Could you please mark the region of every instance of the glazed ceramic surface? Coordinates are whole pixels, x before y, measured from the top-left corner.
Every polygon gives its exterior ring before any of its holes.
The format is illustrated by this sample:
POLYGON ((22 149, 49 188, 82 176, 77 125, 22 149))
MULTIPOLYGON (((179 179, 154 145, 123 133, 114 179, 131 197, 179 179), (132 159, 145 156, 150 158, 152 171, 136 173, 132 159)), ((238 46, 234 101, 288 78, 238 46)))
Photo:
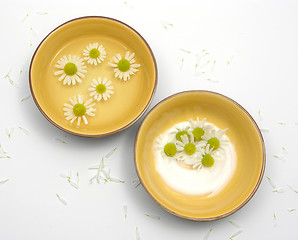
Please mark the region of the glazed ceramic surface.
POLYGON ((135 30, 123 23, 113 19, 101 17, 86 17, 72 20, 60 26, 49 34, 42 42, 37 49, 32 59, 30 70, 30 81, 31 91, 36 104, 44 116, 53 124, 59 128, 69 133, 81 136, 92 137, 98 137, 112 134, 120 131, 128 127, 136 121, 145 111, 148 107, 155 92, 157 81, 157 69, 154 56, 150 48, 146 42, 135 30), (82 124, 78 128, 75 124, 71 124, 65 118, 63 114, 63 104, 67 102, 69 98, 79 94, 83 95, 85 99, 89 99, 89 93, 88 89, 92 80, 99 77, 106 78, 112 81, 114 88, 114 93, 108 101, 104 101, 96 102, 96 117, 88 117, 89 125, 82 124), (89 43, 94 43, 98 42, 103 45, 107 53, 106 59, 98 66, 87 64, 87 72, 85 77, 82 82, 73 86, 63 85, 54 74, 57 69, 55 65, 59 59, 70 54, 83 57, 83 51, 89 43), (139 71, 126 82, 115 77, 113 70, 108 64, 112 57, 119 53, 124 56, 127 51, 134 52, 136 62, 140 64, 139 71))
POLYGON ((166 210, 180 217, 192 220, 205 221, 218 219, 232 214, 244 205, 253 196, 259 185, 263 175, 265 164, 265 151, 263 139, 259 129, 255 122, 246 110, 232 100, 222 95, 216 93, 205 91, 190 91, 173 95, 162 101, 156 106, 151 111, 142 122, 137 135, 135 145, 135 163, 138 174, 142 184, 153 199, 166 210), (155 138, 176 124, 196 117, 207 118, 209 122, 216 125, 221 129, 228 128, 227 135, 236 149, 236 168, 232 177, 225 187, 217 194, 213 196, 192 196, 179 193, 173 190, 164 183, 155 168, 155 161, 153 149, 153 143, 155 138))

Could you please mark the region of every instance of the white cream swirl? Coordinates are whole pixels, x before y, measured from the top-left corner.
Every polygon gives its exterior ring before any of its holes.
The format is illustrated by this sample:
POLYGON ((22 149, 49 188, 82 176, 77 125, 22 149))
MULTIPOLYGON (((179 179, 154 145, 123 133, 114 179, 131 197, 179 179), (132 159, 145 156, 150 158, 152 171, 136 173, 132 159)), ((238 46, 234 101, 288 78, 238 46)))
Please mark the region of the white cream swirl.
MULTIPOLYGON (((233 145, 225 133, 222 137, 226 144, 221 147, 220 157, 216 159, 212 167, 203 167, 198 169, 194 169, 190 166, 185 164, 181 161, 177 161, 175 157, 168 157, 163 151, 164 145, 170 142, 174 141, 175 136, 174 132, 178 129, 186 129, 190 127, 188 120, 177 124, 159 136, 154 142, 154 147, 153 147, 155 158, 155 166, 157 171, 165 183, 167 185, 175 191, 183 194, 190 195, 210 196, 217 193, 227 184, 234 172, 236 164, 236 154, 233 145)), ((220 129, 210 123, 205 123, 209 128, 217 130, 220 129)))

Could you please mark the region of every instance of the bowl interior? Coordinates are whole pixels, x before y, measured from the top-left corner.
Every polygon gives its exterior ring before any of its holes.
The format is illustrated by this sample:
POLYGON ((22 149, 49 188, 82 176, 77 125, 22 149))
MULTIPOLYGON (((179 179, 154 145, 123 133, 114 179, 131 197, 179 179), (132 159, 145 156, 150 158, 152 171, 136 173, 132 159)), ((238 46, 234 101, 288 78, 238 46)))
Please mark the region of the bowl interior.
POLYGON ((49 34, 41 44, 32 59, 30 71, 30 78, 31 88, 36 104, 47 119, 55 125, 63 130, 78 135, 91 136, 101 136, 110 134, 126 128, 139 118, 147 108, 152 98, 155 91, 157 79, 157 74, 156 63, 152 52, 143 38, 131 28, 124 24, 116 20, 102 17, 87 17, 85 18, 76 19, 62 25, 49 34), (62 108, 69 98, 79 94, 83 95, 85 99, 89 98, 89 94, 88 89, 92 80, 99 77, 106 77, 113 82, 115 92, 107 102, 101 101, 96 104, 96 116, 88 119, 89 123, 87 126, 82 125, 78 128, 75 124, 70 124, 64 117, 62 108), (58 70, 54 66, 60 58, 69 54, 83 57, 83 51, 89 43, 94 43, 98 42, 105 47, 107 54, 106 59, 100 64, 96 66, 87 64, 87 73, 82 83, 72 86, 64 85, 58 81, 58 76, 54 76, 54 72, 58 70), (126 82, 116 79, 112 68, 107 64, 115 54, 120 53, 123 57, 127 51, 134 52, 136 62, 141 64, 139 71, 126 82))
POLYGON ((217 219, 228 215, 234 212, 245 204, 252 196, 257 189, 263 175, 265 160, 264 145, 262 137, 258 128, 251 116, 239 105, 230 99, 219 94, 203 91, 193 91, 175 95, 163 101, 152 110, 144 120, 140 128, 136 139, 135 148, 135 161, 136 167, 140 180, 147 191, 155 201, 168 211, 176 215, 187 219, 204 221, 217 219), (217 194, 211 197, 193 196, 184 195, 173 190, 166 185, 156 171, 153 149, 153 143, 155 138, 174 125, 181 122, 196 118, 198 115, 200 119, 206 117, 208 122, 213 123, 221 129, 229 128, 227 135, 234 145, 236 153, 236 168, 232 177, 226 186, 217 194))

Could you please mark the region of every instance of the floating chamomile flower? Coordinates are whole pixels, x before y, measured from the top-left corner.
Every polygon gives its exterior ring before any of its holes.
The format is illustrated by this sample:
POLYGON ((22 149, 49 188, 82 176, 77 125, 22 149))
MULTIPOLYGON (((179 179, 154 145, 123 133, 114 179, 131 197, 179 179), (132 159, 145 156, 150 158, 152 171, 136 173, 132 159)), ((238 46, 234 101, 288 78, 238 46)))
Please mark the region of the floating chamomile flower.
POLYGON ((136 73, 134 72, 140 71, 136 68, 140 67, 140 64, 136 64, 134 58, 133 60, 134 54, 135 53, 130 54, 128 51, 123 59, 120 54, 116 54, 116 55, 117 56, 112 58, 113 62, 109 62, 108 64, 113 67, 114 67, 115 77, 120 79, 126 81, 130 79, 130 75, 134 75, 136 73))
POLYGON ((193 165, 193 169, 197 168, 200 169, 203 167, 208 167, 208 168, 212 167, 215 163, 215 161, 219 161, 220 159, 219 157, 210 146, 208 143, 207 145, 204 152, 201 152, 201 155, 197 158, 195 163, 193 165))
POLYGON ((93 44, 90 43, 87 47, 86 45, 86 49, 83 50, 84 60, 88 61, 86 62, 88 63, 92 65, 92 64, 96 65, 101 63, 102 62, 103 62, 106 57, 106 53, 105 48, 97 43, 93 43, 93 44))
POLYGON ((113 89, 115 88, 111 85, 112 82, 107 80, 107 78, 104 78, 102 81, 100 77, 97 79, 99 80, 93 79, 91 86, 88 90, 92 93, 90 93, 90 97, 93 97, 95 100, 100 101, 101 99, 105 99, 103 100, 106 101, 112 96, 110 95, 114 93, 113 89))
POLYGON ((181 136, 183 135, 187 135, 185 136, 189 137, 189 131, 188 133, 189 126, 188 126, 184 128, 182 128, 175 126, 175 130, 171 133, 175 134, 175 136, 176 140, 182 142, 181 136))
POLYGON ((63 79, 63 84, 74 85, 76 85, 77 82, 81 83, 82 82, 81 78, 85 78, 85 77, 84 73, 88 72, 84 69, 86 68, 85 63, 84 63, 82 58, 74 56, 69 55, 68 58, 64 55, 57 63, 55 66, 56 68, 60 69, 53 74, 56 75, 61 75, 58 80, 58 81, 62 81, 63 79))
POLYGON ((181 135, 181 141, 178 140, 176 144, 177 148, 177 152, 178 152, 177 156, 177 160, 182 162, 187 165, 193 165, 196 158, 196 156, 200 151, 201 153, 201 145, 195 142, 194 139, 194 135, 191 133, 187 134, 189 135, 185 134, 181 135))
POLYGON ((193 155, 196 151, 196 147, 194 142, 194 138, 193 134, 184 134, 180 136, 181 141, 178 141, 177 144, 179 153, 180 152, 184 151, 187 155, 193 155))
POLYGON ((175 156, 177 152, 176 141, 173 135, 171 134, 169 134, 167 138, 162 138, 161 136, 156 139, 156 150, 160 152, 163 157, 170 157, 170 158, 175 156))
POLYGON ((194 134, 194 139, 195 141, 199 141, 202 140, 202 135, 203 137, 205 133, 209 128, 210 127, 205 125, 206 119, 205 117, 201 122, 197 116, 197 120, 193 121, 191 118, 189 121, 192 131, 193 136, 194 134))
POLYGON ((88 123, 86 116, 95 116, 94 111, 95 113, 96 109, 92 107, 95 105, 92 98, 84 102, 82 94, 77 96, 72 97, 74 98, 69 98, 70 105, 69 103, 65 103, 63 109, 65 117, 66 115, 66 120, 70 120, 70 123, 73 123, 77 118, 77 126, 80 126, 80 123, 82 119, 85 125, 89 124, 88 123))
POLYGON ((210 149, 221 151, 223 151, 223 150, 222 146, 229 143, 229 141, 228 141, 223 137, 227 129, 222 130, 220 129, 217 130, 213 129, 209 131, 203 136, 202 137, 202 142, 206 142, 205 143, 210 145, 210 149))
POLYGON ((175 156, 177 152, 177 148, 175 144, 173 143, 167 143, 164 147, 164 151, 167 156, 171 157, 175 156))

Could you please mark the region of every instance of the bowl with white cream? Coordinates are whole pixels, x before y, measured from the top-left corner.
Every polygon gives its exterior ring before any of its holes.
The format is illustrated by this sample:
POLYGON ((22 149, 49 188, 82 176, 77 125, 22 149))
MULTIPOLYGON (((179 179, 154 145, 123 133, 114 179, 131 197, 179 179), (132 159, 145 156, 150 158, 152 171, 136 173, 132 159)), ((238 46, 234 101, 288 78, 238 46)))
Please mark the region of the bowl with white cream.
POLYGON ((140 181, 150 196, 163 208, 176 216, 195 221, 210 221, 225 217, 235 212, 245 205, 256 192, 263 176, 265 165, 265 147, 261 133, 256 123, 247 111, 232 99, 218 93, 206 91, 197 90, 178 93, 163 100, 154 107, 144 119, 138 131, 135 142, 135 165, 140 181))

